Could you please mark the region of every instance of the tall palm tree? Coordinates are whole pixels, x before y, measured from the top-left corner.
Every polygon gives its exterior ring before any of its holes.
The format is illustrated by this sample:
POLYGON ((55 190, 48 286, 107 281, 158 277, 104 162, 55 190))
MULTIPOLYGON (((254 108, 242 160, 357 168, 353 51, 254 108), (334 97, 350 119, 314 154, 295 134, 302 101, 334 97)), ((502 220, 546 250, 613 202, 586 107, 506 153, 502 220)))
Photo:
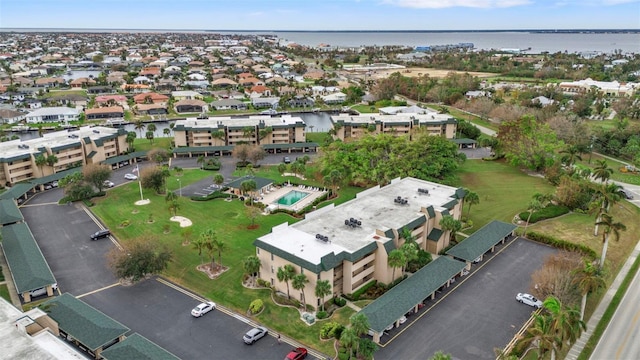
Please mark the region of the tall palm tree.
POLYGON ((287 296, 290 300, 289 285, 289 281, 292 280, 295 275, 295 270, 293 266, 289 264, 288 264, 283 267, 279 267, 277 271, 277 277, 280 282, 285 282, 287 287, 287 296))
POLYGON ((596 212, 596 219, 594 229, 594 236, 598 236, 598 222, 600 222, 602 214, 608 212, 611 206, 612 205, 620 201, 622 197, 621 198, 620 192, 621 186, 614 183, 605 184, 592 184, 595 188, 595 199, 593 205, 592 212, 596 212))
POLYGON ((321 301, 321 308, 323 312, 324 310, 324 299, 326 296, 331 294, 331 285, 329 281, 327 280, 318 280, 315 289, 315 294, 321 301))
POLYGON ((215 239, 212 241, 212 245, 213 251, 217 252, 218 256, 218 263, 221 268, 222 268, 221 255, 224 251, 226 251, 228 247, 224 241, 219 239, 215 239))
POLYGON ((584 320, 584 313, 588 294, 595 292, 605 287, 606 284, 601 270, 589 261, 585 260, 584 263, 584 267, 575 270, 574 272, 576 276, 574 279, 574 283, 578 286, 582 295, 580 314, 580 320, 584 320))
POLYGON ((581 157, 579 148, 575 145, 571 145, 566 148, 560 151, 560 154, 562 154, 561 161, 566 166, 570 167, 578 161, 582 161, 582 157, 581 157))
POLYGON ((349 354, 349 359, 353 358, 353 349, 358 342, 360 337, 356 335, 354 331, 351 327, 346 327, 342 332, 339 340, 341 345, 347 347, 349 354))
POLYGON ((332 196, 337 195, 337 189, 344 180, 344 175, 338 170, 334 170, 336 169, 330 171, 327 175, 323 177, 323 183, 331 188, 331 192, 332 196))
POLYGON ((528 207, 528 216, 523 233, 522 237, 526 237, 526 234, 527 230, 532 214, 542 208, 542 204, 537 200, 533 199, 529 202, 528 207))
POLYGON ((158 129, 157 128, 155 124, 151 123, 152 124, 147 125, 147 131, 154 132, 158 129))
POLYGON ((300 291, 301 297, 303 304, 303 308, 306 312, 306 299, 304 291, 306 285, 309 281, 306 276, 302 273, 295 275, 292 280, 292 287, 296 290, 300 291))
POLYGON ((141 121, 143 120, 136 120, 134 123, 134 129, 139 132, 140 136, 138 137, 142 137, 142 131, 145 129, 146 125, 141 121))
POLYGON ((465 203, 469 204, 468 205, 467 218, 469 218, 471 206, 479 204, 480 200, 479 195, 475 192, 471 191, 467 191, 467 193, 465 197, 464 198, 465 203))
MULTIPOLYGON (((350 318, 350 327, 358 337, 360 337, 368 332, 370 325, 368 319, 364 313, 358 312, 360 313, 353 314, 350 318)), ((360 341, 356 342, 356 354, 359 350, 360 341)))
POLYGON ((134 147, 134 142, 137 136, 135 132, 131 131, 127 133, 126 137, 126 141, 129 147, 129 150, 132 150, 134 147))
POLYGON ((543 306, 548 310, 551 321, 551 326, 552 330, 556 336, 558 341, 557 345, 559 349, 563 348, 565 344, 571 345, 576 341, 584 330, 586 330, 586 325, 580 318, 580 312, 574 308, 570 308, 563 306, 559 299, 553 296, 548 296, 543 303, 543 306))
POLYGON ((255 278, 257 273, 259 272, 261 264, 260 260, 257 256, 253 255, 249 256, 243 260, 242 264, 246 274, 248 274, 251 280, 252 285, 255 285, 255 278))
POLYGON ((606 161, 607 160, 597 160, 596 165, 593 170, 593 176, 595 180, 599 180, 605 183, 607 183, 609 179, 613 173, 613 171, 608 165, 606 161))
POLYGON ((455 238, 456 234, 462 227, 461 221, 457 220, 450 215, 444 215, 440 221, 439 224, 443 230, 449 232, 449 238, 450 242, 455 242, 455 238))
POLYGON ((39 168, 41 173, 42 173, 42 170, 43 166, 47 163, 46 158, 41 154, 40 154, 35 157, 35 163, 38 168, 39 168))
POLYGON ((519 339, 515 348, 521 351, 537 348, 538 352, 537 360, 542 360, 548 352, 551 352, 551 360, 555 360, 555 356, 558 349, 557 345, 558 341, 557 337, 553 331, 550 317, 534 313, 534 319, 533 323, 519 339))
POLYGON ((46 157, 46 161, 47 165, 53 168, 53 172, 55 172, 54 166, 59 160, 56 155, 51 154, 46 157))
POLYGON ((204 243, 205 248, 207 252, 211 258, 211 269, 214 269, 215 263, 215 255, 216 251, 215 250, 214 243, 217 239, 217 235, 213 229, 206 229, 200 234, 200 238, 204 243))
POLYGON ((392 281, 395 280, 395 272, 396 268, 400 268, 403 267, 406 262, 406 258, 404 253, 400 250, 398 249, 394 249, 389 253, 388 258, 388 266, 392 267, 392 281))
POLYGON ((206 244, 205 240, 202 235, 190 243, 192 244, 192 248, 197 251, 200 258, 200 264, 202 264, 203 263, 202 254, 205 249, 206 249, 206 244))
POLYGON ((170 134, 171 130, 168 128, 164 128, 163 131, 163 135, 164 133, 165 137, 168 137, 170 134))
POLYGON ((620 222, 615 222, 613 218, 610 214, 605 213, 601 215, 601 219, 598 223, 598 225, 602 225, 604 227, 603 236, 603 246, 601 258, 599 268, 602 269, 604 265, 607 250, 610 237, 612 235, 615 240, 618 240, 619 238, 620 231, 625 231, 627 226, 620 222))
POLYGON ((205 156, 203 155, 199 155, 201 156, 198 156, 197 160, 197 164, 199 164, 201 170, 203 167, 203 165, 205 161, 205 156))

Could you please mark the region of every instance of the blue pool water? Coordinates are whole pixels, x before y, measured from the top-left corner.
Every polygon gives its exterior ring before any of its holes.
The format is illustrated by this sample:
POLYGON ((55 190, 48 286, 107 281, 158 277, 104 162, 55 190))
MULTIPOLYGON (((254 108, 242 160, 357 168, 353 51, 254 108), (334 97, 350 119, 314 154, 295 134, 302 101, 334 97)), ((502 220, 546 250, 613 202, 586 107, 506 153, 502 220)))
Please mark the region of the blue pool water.
POLYGON ((278 198, 276 202, 281 205, 285 205, 289 206, 294 204, 296 203, 305 197, 309 195, 308 193, 292 190, 283 196, 279 198, 278 198))

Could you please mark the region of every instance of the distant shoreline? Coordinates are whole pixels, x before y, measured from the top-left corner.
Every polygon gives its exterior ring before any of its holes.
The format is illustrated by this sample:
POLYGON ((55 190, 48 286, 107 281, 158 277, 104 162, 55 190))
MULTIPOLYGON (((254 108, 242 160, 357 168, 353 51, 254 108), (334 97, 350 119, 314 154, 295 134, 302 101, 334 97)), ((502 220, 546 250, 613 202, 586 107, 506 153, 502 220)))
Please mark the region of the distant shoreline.
POLYGON ((500 29, 478 30, 275 30, 237 29, 233 30, 225 29, 140 29, 114 28, 0 28, 0 32, 120 32, 124 31, 129 32, 182 32, 215 33, 304 33, 506 33, 532 33, 555 34, 636 34, 640 33, 640 29, 500 29))

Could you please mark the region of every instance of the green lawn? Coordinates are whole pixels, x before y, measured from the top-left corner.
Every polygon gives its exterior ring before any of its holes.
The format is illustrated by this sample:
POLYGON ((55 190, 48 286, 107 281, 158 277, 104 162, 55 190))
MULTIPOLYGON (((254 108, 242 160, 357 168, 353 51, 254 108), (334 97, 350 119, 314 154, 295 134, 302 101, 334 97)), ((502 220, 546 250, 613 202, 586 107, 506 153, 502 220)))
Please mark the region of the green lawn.
MULTIPOLYGON (((154 138, 153 143, 151 143, 148 139, 144 138, 139 138, 139 137, 134 140, 134 147, 136 151, 147 151, 153 148, 158 148, 169 149, 171 145, 171 141, 173 140, 173 137, 162 137, 154 138)), ((139 134, 136 130, 136 135, 139 136, 139 134)), ((144 129, 143 133, 147 131, 144 129)))
POLYGON ((640 185, 640 173, 625 173, 620 170, 624 167, 624 163, 621 161, 612 160, 608 158, 605 158, 597 154, 590 155, 586 154, 582 156, 583 161, 578 161, 579 165, 588 167, 592 169, 597 165, 596 162, 598 160, 604 160, 607 164, 613 171, 611 176, 611 180, 623 182, 631 184, 640 185))
POLYGON ((8 288, 6 284, 2 284, 1 286, 0 284, 0 297, 4 299, 8 302, 11 303, 11 299, 9 293, 8 288))
MULTIPOLYGON (((542 178, 530 176, 502 161, 467 160, 461 167, 459 174, 460 182, 457 186, 463 186, 479 194, 480 203, 471 207, 470 218, 473 222, 473 228, 464 231, 469 235, 491 221, 496 220, 511 222, 515 215, 526 210, 527 205, 535 193, 548 193, 553 191, 553 187, 542 178)), ((469 207, 465 206, 464 215, 466 216, 469 207)))

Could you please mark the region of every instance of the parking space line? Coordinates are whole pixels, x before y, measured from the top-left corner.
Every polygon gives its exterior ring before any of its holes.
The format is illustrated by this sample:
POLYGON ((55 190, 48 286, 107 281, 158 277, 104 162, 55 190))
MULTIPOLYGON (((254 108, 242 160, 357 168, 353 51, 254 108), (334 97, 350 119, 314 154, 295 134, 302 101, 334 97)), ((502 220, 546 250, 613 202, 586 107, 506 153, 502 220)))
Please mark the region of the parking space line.
POLYGON ((120 285, 119 281, 118 283, 116 283, 91 291, 81 295, 76 296, 76 298, 80 298, 108 289, 120 285))
POLYGON ((34 207, 46 205, 61 205, 57 202, 48 202, 48 203, 30 204, 21 205, 19 206, 20 208, 25 207, 34 207))

